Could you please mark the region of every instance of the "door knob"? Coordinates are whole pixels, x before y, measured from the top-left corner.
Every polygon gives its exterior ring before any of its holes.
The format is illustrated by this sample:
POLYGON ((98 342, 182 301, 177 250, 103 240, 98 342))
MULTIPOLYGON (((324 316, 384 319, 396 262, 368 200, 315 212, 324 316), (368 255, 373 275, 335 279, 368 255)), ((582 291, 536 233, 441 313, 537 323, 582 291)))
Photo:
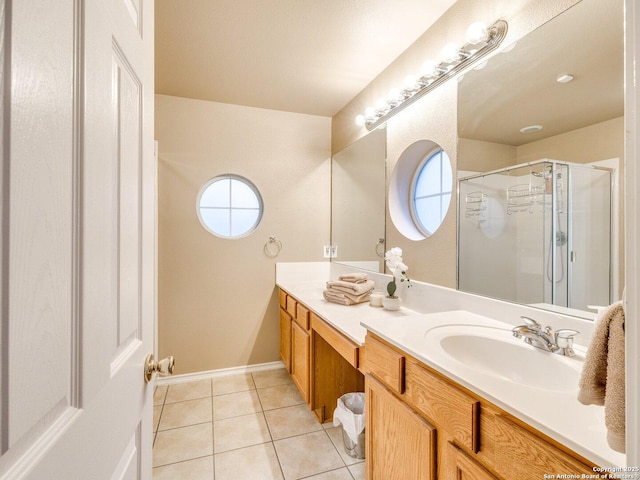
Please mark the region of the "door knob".
POLYGON ((171 375, 174 373, 175 365, 175 361, 173 356, 169 356, 163 359, 156 362, 154 358, 153 354, 149 354, 146 358, 145 362, 144 371, 145 382, 148 383, 152 378, 154 373, 157 372, 161 375, 171 375))

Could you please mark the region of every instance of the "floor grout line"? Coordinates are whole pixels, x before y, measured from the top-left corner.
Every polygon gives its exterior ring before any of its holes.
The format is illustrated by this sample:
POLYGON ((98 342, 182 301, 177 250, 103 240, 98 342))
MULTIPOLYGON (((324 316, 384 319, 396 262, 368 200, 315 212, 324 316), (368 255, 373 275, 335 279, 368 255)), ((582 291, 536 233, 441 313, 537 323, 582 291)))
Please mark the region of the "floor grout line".
POLYGON ((269 444, 275 455, 282 478, 288 480, 285 474, 281 457, 275 443, 282 441, 317 433, 322 431, 331 444, 335 453, 339 456, 342 466, 300 477, 295 480, 306 479, 346 468, 350 478, 354 479, 355 475, 349 467, 356 467, 361 461, 351 464, 347 464, 337 445, 329 434, 329 430, 336 427, 319 423, 319 429, 308 432, 298 433, 275 439, 273 427, 267 418, 267 413, 307 405, 303 402, 266 409, 259 391, 275 387, 292 385, 291 381, 266 385, 259 388, 253 373, 249 378, 254 387, 215 395, 214 379, 211 379, 209 387, 211 392, 210 396, 203 396, 195 398, 185 398, 178 401, 168 402, 170 385, 168 385, 164 394, 161 405, 153 405, 160 408, 160 413, 158 419, 158 428, 154 433, 154 447, 159 432, 166 432, 196 425, 202 425, 211 424, 211 431, 212 451, 211 455, 203 455, 198 457, 175 461, 167 464, 154 466, 154 469, 187 462, 204 458, 211 456, 213 476, 212 480, 216 478, 216 457, 225 454, 242 450, 246 448, 269 444), (215 452, 215 446, 216 432, 215 423, 226 420, 237 419, 242 417, 257 416, 258 414, 266 426, 269 440, 246 445, 221 452, 215 452), (196 400, 201 400, 207 398, 211 398, 211 422, 207 421, 160 430, 160 426, 165 406, 196 400), (259 411, 251 412, 218 419, 214 418, 214 398, 222 396, 254 391, 258 402, 259 411))

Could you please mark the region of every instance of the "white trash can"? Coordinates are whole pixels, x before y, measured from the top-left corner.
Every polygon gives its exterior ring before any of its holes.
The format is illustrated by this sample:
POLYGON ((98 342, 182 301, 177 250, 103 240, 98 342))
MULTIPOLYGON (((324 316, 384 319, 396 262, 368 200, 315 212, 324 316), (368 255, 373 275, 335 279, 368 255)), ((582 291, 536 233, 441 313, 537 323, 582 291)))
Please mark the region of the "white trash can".
POLYGON ((334 426, 342 425, 342 433, 345 452, 350 456, 354 458, 361 459, 365 458, 365 431, 364 393, 359 392, 348 393, 340 397, 337 402, 337 407, 334 412, 333 419, 334 426))

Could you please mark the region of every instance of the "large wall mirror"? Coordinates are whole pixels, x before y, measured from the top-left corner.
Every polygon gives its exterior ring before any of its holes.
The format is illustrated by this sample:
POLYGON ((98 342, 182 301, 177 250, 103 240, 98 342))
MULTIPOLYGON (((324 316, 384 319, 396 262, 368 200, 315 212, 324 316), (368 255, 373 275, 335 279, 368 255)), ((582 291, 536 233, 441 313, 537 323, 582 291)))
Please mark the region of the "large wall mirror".
POLYGON ((623 285, 621 195, 618 189, 623 162, 624 137, 623 42, 623 1, 583 0, 490 59, 487 64, 466 73, 458 85, 458 178, 467 177, 459 182, 458 215, 458 286, 463 290, 582 316, 592 305, 606 305, 620 298, 623 285), (497 277, 487 282, 488 272, 497 277))
POLYGON ((334 252, 332 261, 371 271, 382 272, 384 267, 383 259, 385 250, 385 193, 386 129, 378 128, 332 157, 332 186, 331 239, 334 252))

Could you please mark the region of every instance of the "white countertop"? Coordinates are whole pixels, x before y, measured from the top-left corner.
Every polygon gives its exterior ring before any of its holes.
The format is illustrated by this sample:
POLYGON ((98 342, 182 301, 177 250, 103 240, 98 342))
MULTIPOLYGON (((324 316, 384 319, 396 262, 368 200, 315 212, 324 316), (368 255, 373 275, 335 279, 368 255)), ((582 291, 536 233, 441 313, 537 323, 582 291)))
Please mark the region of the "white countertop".
MULTIPOLYGON (((509 328, 513 326, 479 315, 461 310, 427 314, 422 314, 406 308, 393 312, 363 304, 348 306, 331 303, 324 299, 322 293, 326 283, 313 278, 308 281, 280 279, 277 286, 289 293, 355 343, 363 346, 367 330, 371 331, 392 344, 455 381, 602 467, 626 465, 626 456, 610 449, 606 441, 606 428, 604 422, 604 408, 597 406, 586 406, 579 403, 577 397, 579 372, 575 374, 575 389, 566 391, 546 390, 525 385, 480 372, 441 353, 426 348, 425 333, 428 329, 438 326, 464 323, 509 328)), ((579 358, 582 351, 577 347, 579 358)))
MULTIPOLYGON (((583 406, 577 399, 580 364, 575 373, 575 387, 570 386, 564 391, 538 388, 475 370, 472 365, 461 363, 437 348, 428 348, 428 342, 425 338, 427 330, 444 325, 469 324, 508 329, 513 326, 463 310, 439 313, 410 315, 403 318, 369 318, 362 321, 362 326, 436 370, 592 461, 602 467, 623 466, 627 463, 625 455, 610 449, 607 443, 603 406, 583 406)), ((577 359, 560 359, 582 363, 585 350, 577 347, 577 359)), ((554 355, 547 352, 539 351, 543 355, 554 355)), ((534 370, 537 365, 533 364, 529 367, 534 370)), ((547 374, 552 377, 555 372, 551 371, 547 374)))
POLYGON ((322 293, 327 283, 314 281, 309 282, 291 281, 293 282, 279 281, 278 286, 289 293, 323 319, 355 343, 363 346, 367 329, 360 324, 364 321, 371 320, 404 317, 417 313, 405 308, 395 312, 387 311, 382 308, 369 306, 368 302, 356 305, 347 306, 329 302, 324 299, 322 293))

